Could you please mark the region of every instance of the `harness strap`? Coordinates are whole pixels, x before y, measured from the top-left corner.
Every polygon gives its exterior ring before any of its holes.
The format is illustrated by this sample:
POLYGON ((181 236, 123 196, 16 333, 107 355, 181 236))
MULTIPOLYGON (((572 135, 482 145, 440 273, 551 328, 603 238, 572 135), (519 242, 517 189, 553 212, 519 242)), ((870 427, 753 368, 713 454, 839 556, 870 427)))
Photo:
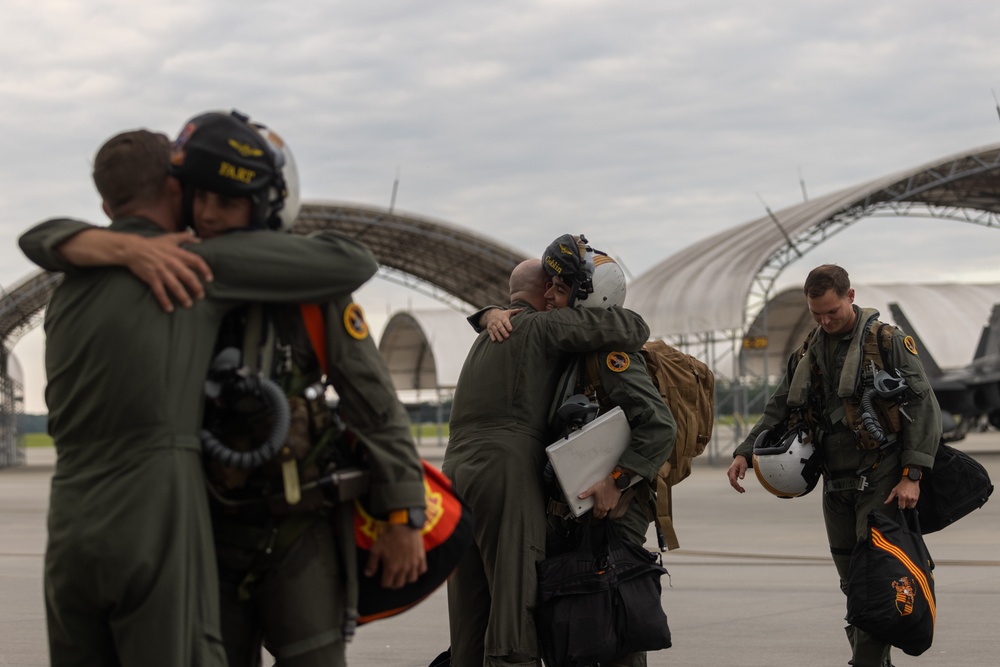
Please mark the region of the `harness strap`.
POLYGON ((280 557, 284 556, 290 546, 316 521, 323 518, 312 514, 296 514, 290 515, 273 528, 269 542, 257 554, 250 568, 238 588, 238 600, 247 601, 251 599, 251 588, 274 564, 280 557))
MULTIPOLYGON (((883 335, 883 331, 892 326, 886 323, 881 323, 876 333, 876 341, 883 364, 883 369, 888 370, 893 368, 893 365, 890 360, 889 347, 885 343, 885 338, 883 335)), ((889 338, 891 341, 891 331, 889 338)))
POLYGON ((242 350, 243 361, 244 365, 254 371, 257 371, 260 367, 258 356, 259 349, 259 345, 261 338, 261 329, 263 325, 263 317, 262 308, 258 303, 248 308, 242 350))
POLYGON ((300 310, 311 345, 324 375, 328 372, 328 363, 326 346, 325 323, 323 313, 317 304, 300 304, 300 310))
POLYGON ((354 503, 348 502, 343 502, 338 505, 335 525, 337 530, 337 543, 340 548, 342 566, 344 571, 345 585, 345 616, 342 628, 343 635, 345 642, 350 642, 353 638, 358 623, 359 589, 357 554, 354 530, 354 503))
POLYGON ((862 491, 868 484, 866 477, 862 476, 854 476, 828 480, 824 482, 824 487, 825 492, 829 493, 849 491, 862 491))
MULTIPOLYGON (((342 632, 345 643, 353 639, 358 624, 359 586, 357 556, 354 529, 354 502, 340 502, 337 507, 335 524, 338 538, 337 543, 339 547, 344 574, 346 604, 342 632)), ((322 372, 328 374, 328 361, 326 345, 326 324, 323 312, 318 304, 300 304, 300 312, 310 342, 322 372)), ((329 429, 321 443, 315 447, 311 455, 316 456, 321 449, 325 450, 333 439, 333 429, 329 429)))
POLYGON ((599 361, 597 353, 588 353, 585 358, 587 382, 589 388, 592 388, 596 395, 597 401, 600 405, 606 405, 608 396, 600 380, 599 369, 599 361))

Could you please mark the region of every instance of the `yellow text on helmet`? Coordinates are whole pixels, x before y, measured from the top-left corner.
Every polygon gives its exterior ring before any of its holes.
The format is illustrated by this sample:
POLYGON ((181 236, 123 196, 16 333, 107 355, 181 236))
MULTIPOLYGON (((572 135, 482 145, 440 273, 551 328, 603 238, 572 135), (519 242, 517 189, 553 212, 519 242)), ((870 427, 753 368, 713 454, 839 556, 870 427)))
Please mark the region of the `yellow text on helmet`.
POLYGON ((238 181, 243 183, 250 184, 256 175, 256 171, 242 167, 237 167, 229 162, 221 161, 219 169, 219 175, 225 178, 238 181))

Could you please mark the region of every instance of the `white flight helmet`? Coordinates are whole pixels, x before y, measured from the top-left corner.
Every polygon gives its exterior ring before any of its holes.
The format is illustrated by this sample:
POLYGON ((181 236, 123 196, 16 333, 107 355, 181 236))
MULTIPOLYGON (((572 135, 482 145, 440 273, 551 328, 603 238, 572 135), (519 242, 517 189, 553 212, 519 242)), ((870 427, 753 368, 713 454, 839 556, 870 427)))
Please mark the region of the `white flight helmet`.
POLYGON ((274 154, 276 164, 281 173, 284 187, 283 191, 279 189, 279 183, 272 184, 269 190, 269 199, 271 207, 280 223, 279 229, 289 229, 301 210, 300 183, 296 162, 288 146, 280 136, 271 129, 260 123, 251 122, 271 148, 274 154), (276 204, 282 202, 280 206, 276 204))
POLYGON ((578 299, 574 305, 589 308, 600 308, 619 307, 623 306, 626 295, 626 278, 621 266, 610 256, 602 252, 588 249, 587 253, 593 262, 592 292, 586 295, 586 299, 578 299))
POLYGON ((816 486, 821 474, 819 456, 813 444, 805 441, 807 434, 804 428, 798 427, 782 433, 769 429, 762 432, 756 439, 753 449, 753 467, 756 475, 761 484, 767 491, 780 498, 792 498, 806 495, 816 486))

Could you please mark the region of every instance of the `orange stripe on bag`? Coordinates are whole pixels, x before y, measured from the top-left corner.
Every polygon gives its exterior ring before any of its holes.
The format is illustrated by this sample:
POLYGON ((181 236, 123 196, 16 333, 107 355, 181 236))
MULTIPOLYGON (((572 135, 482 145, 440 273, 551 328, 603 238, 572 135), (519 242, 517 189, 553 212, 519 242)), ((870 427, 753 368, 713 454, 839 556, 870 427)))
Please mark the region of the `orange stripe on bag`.
POLYGON ((872 542, 874 546, 888 553, 901 562, 908 571, 912 574, 919 585, 928 603, 932 618, 936 620, 936 605, 933 592, 923 571, 907 556, 905 552, 889 542, 878 529, 872 527, 872 542))

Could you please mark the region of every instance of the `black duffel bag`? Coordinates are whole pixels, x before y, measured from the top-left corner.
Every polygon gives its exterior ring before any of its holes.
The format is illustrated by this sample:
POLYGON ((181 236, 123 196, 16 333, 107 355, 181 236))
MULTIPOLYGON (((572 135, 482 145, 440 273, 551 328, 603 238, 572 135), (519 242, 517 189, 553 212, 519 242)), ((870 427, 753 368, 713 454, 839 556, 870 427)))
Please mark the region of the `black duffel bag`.
POLYGON ((663 649, 671 647, 671 636, 660 598, 661 590, 660 577, 667 572, 659 562, 659 555, 621 539, 612 521, 588 522, 579 528, 579 545, 575 551, 545 559, 537 564, 539 587, 536 622, 542 655, 548 667, 579 667, 613 659, 630 653, 663 649))
POLYGON ((847 586, 847 622, 868 633, 877 640, 899 648, 908 655, 918 656, 932 645, 936 616, 936 603, 932 571, 934 564, 921 535, 915 510, 897 512, 898 521, 880 512, 870 512, 866 538, 858 542, 852 555, 847 586))
POLYGON ((917 506, 921 533, 925 535, 940 530, 984 505, 989 498, 994 488, 988 473, 980 463, 966 453, 942 442, 939 446, 932 469, 926 471, 920 486, 920 494, 917 506))

